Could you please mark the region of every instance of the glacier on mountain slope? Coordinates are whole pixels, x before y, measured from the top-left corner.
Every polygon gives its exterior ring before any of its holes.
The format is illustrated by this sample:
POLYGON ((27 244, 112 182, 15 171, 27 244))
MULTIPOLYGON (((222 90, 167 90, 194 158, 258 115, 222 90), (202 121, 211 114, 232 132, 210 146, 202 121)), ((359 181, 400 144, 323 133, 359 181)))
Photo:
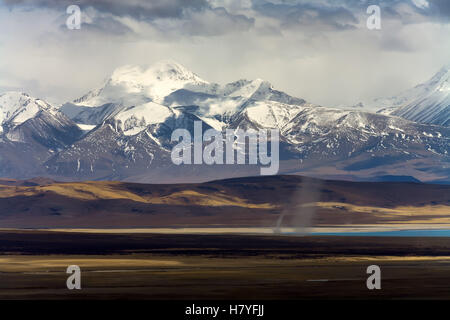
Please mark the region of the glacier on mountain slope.
POLYGON ((113 117, 113 119, 119 122, 122 130, 125 135, 132 135, 136 134, 145 129, 148 125, 157 123, 161 123, 165 121, 168 117, 172 116, 177 112, 167 107, 153 102, 148 102, 148 103, 128 108, 120 112, 113 117))

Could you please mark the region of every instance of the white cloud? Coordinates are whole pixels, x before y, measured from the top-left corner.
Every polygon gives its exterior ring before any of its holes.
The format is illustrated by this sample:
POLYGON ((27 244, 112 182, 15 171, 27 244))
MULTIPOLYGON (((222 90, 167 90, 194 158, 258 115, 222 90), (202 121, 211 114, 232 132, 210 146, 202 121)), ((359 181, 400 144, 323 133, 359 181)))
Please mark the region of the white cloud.
POLYGON ((216 0, 216 5, 225 7, 226 11, 212 8, 184 13, 176 18, 160 18, 149 21, 137 19, 130 15, 117 16, 109 12, 88 11, 91 25, 82 26, 82 30, 68 30, 64 28, 65 12, 52 9, 10 10, 0 6, 0 89, 19 88, 38 96, 62 103, 80 96, 101 83, 115 67, 127 64, 150 64, 159 60, 169 58, 184 64, 206 80, 223 83, 243 78, 263 78, 273 83, 276 88, 318 104, 327 105, 349 104, 374 97, 394 94, 427 79, 444 64, 449 63, 448 58, 450 52, 449 25, 423 16, 414 23, 404 23, 393 16, 385 15, 382 31, 370 31, 365 28, 365 11, 361 10, 358 17, 360 24, 354 29, 334 30, 330 28, 319 29, 311 27, 280 28, 280 20, 251 11, 248 4, 242 7, 230 0, 216 0))
POLYGON ((413 0, 411 1, 415 4, 414 5, 422 9, 427 8, 429 8, 429 2, 426 0, 413 0))

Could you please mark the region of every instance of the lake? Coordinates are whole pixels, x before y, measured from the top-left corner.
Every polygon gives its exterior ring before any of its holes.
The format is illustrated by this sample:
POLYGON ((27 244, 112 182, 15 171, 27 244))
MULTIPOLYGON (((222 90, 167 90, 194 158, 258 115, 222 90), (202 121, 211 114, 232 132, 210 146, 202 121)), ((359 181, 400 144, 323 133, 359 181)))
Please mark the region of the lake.
POLYGON ((422 230, 406 230, 384 231, 362 232, 314 232, 309 235, 315 236, 377 236, 384 237, 382 236, 391 237, 450 237, 450 229, 424 229, 422 230))

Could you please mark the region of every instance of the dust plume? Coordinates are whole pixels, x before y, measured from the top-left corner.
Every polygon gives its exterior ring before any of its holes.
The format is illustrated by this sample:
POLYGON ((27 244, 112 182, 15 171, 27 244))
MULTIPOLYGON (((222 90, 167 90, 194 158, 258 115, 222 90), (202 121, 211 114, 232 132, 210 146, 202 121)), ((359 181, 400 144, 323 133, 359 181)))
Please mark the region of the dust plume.
POLYGON ((286 227, 294 228, 294 233, 297 235, 306 235, 309 233, 312 226, 316 208, 316 204, 320 199, 322 181, 310 178, 303 178, 293 195, 291 201, 287 203, 278 219, 273 233, 279 234, 283 233, 281 228, 286 227))

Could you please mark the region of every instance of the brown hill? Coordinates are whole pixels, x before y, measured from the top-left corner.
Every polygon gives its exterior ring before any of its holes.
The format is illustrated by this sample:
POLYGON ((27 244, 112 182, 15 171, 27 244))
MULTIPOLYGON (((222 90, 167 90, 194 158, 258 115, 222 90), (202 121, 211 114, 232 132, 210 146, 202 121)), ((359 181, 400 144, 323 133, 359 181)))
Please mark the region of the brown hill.
POLYGON ((281 214, 285 226, 310 225, 400 223, 450 223, 450 186, 397 182, 383 182, 377 183, 359 182, 327 181, 296 176, 275 176, 231 179, 198 184, 181 184, 163 185, 114 182, 87 182, 65 183, 37 179, 26 182, 7 180, 0 181, 0 227, 17 227, 21 228, 90 227, 95 228, 124 227, 239 226, 254 227, 275 226, 281 214))

